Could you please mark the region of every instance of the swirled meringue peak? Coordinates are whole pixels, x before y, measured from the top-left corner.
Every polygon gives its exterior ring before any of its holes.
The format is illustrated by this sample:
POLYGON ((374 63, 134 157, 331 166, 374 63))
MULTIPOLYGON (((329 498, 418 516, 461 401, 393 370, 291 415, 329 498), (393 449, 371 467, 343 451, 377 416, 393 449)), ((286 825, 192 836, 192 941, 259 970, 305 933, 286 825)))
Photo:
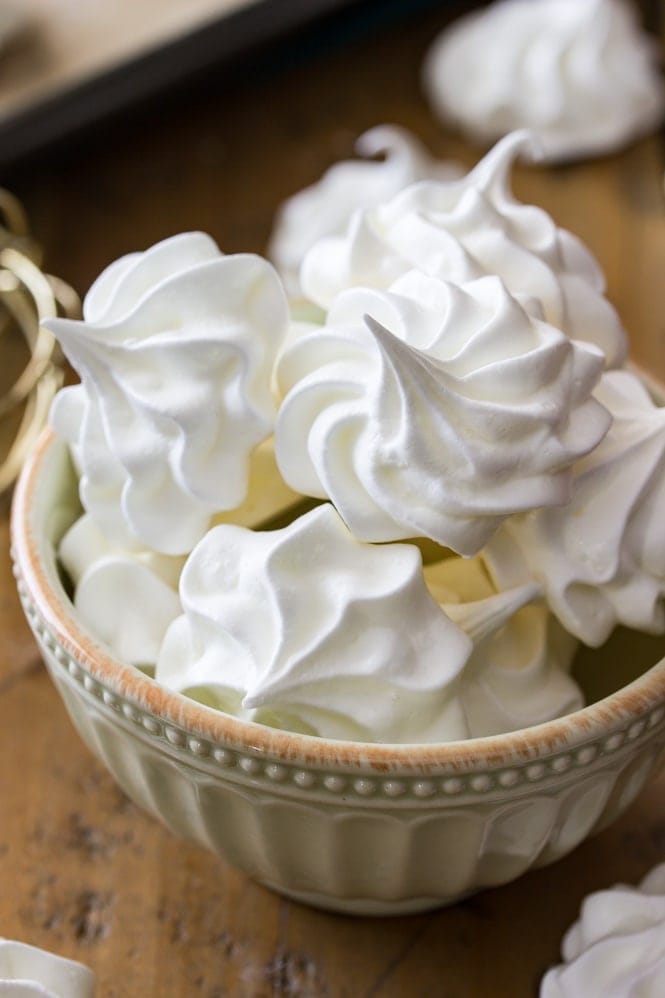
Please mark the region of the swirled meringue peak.
POLYGON ((456 286, 413 271, 397 281, 389 292, 354 289, 339 296, 329 313, 327 324, 302 335, 281 357, 276 375, 284 398, 276 421, 275 444, 277 463, 287 484, 303 494, 330 499, 357 538, 367 541, 390 541, 423 535, 465 556, 478 552, 505 518, 518 511, 567 502, 570 496, 571 463, 597 445, 607 430, 610 415, 591 395, 604 363, 599 349, 569 340, 557 329, 528 314, 495 276, 456 286))
POLYGON ((423 579, 420 553, 414 545, 372 546, 355 540, 331 505, 325 503, 279 530, 263 532, 227 525, 213 528, 191 553, 181 576, 180 594, 184 612, 168 629, 156 668, 156 678, 165 685, 252 720, 328 737, 391 742, 448 740, 467 737, 468 731, 457 696, 460 673, 471 651, 471 639, 447 617, 428 592, 423 579))
POLYGON ((362 134, 356 142, 356 151, 363 159, 342 161, 334 164, 324 173, 320 180, 289 198, 278 208, 268 249, 268 256, 273 260, 284 280, 288 291, 293 295, 300 293, 299 270, 306 252, 319 238, 343 232, 354 210, 377 204, 414 182, 425 179, 450 179, 461 174, 461 169, 455 164, 434 159, 415 136, 403 128, 393 125, 380 125, 362 134), (383 153, 384 160, 373 159, 383 153))
POLYGON ((491 141, 517 128, 530 127, 541 136, 546 162, 610 153, 659 125, 665 109, 665 90, 659 69, 656 41, 643 34, 633 7, 623 0, 504 0, 454 22, 433 44, 423 66, 423 85, 433 107, 443 120, 455 123, 475 141, 491 141))
POLYGON ((341 290, 353 287, 388 289, 398 276, 414 268, 441 279, 460 283, 486 275, 498 275, 527 308, 573 338, 593 343, 605 353, 607 367, 621 366, 627 353, 627 339, 617 314, 605 296, 604 277, 595 258, 576 236, 557 226, 545 210, 518 202, 511 193, 508 179, 514 159, 520 154, 532 157, 539 155, 538 142, 528 132, 517 132, 500 141, 464 178, 447 182, 424 181, 412 185, 376 207, 355 212, 344 235, 323 238, 306 254, 300 275, 305 295, 327 310, 341 290))
POLYGON ((549 605, 566 629, 590 646, 600 646, 618 623, 649 633, 665 632, 665 533, 662 526, 665 503, 665 408, 657 407, 637 376, 628 371, 614 371, 605 373, 595 394, 614 418, 606 438, 574 467, 572 498, 568 504, 557 509, 533 511, 506 521, 483 552, 491 571, 501 587, 516 585, 532 577, 541 585, 549 605))
POLYGON ((541 592, 537 584, 527 583, 499 593, 492 583, 480 555, 471 559, 452 557, 424 566, 424 578, 430 591, 447 615, 471 637, 475 648, 465 667, 460 687, 460 699, 472 737, 482 737, 520 729, 564 715, 583 706, 584 700, 581 690, 569 673, 577 642, 568 635, 540 600, 541 592))
POLYGON ((240 506, 247 492, 249 454, 272 430, 275 409, 271 391, 272 366, 289 321, 285 294, 273 267, 256 255, 223 256, 210 238, 197 232, 171 238, 142 253, 121 258, 101 275, 86 297, 83 322, 55 318, 48 323, 82 382, 58 394, 51 412, 52 425, 70 444, 81 473, 80 492, 83 505, 109 540, 123 547, 143 547, 169 554, 188 553, 208 527, 212 514, 240 506))
POLYGON ((565 935, 562 946, 563 963, 547 972, 541 984, 540 998, 662 998, 665 978, 665 862, 651 870, 638 887, 621 884, 588 895, 583 902, 580 918, 565 935))

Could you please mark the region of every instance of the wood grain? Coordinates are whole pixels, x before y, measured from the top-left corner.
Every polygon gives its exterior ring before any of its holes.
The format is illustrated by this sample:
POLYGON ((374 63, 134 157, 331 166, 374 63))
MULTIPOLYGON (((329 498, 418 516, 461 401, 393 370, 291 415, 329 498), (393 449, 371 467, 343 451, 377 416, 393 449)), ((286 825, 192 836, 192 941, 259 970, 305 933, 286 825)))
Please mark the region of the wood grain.
MULTIPOLYGON (((452 998, 530 998, 544 970, 557 959, 560 940, 586 893, 620 880, 635 882, 665 856, 665 777, 652 784, 622 820, 558 864, 444 910, 425 915, 379 921, 328 915, 276 898, 197 847, 185 845, 129 803, 79 741, 43 669, 18 605, 9 564, 6 501, 0 520, 0 932, 84 961, 98 974, 100 998, 327 996, 334 998, 445 996, 452 998)), ((24 199, 51 268, 83 293, 101 268, 117 256, 180 230, 201 228, 211 232, 226 251, 263 249, 274 209, 283 197, 316 178, 328 163, 351 152, 354 136, 380 121, 394 121, 416 130, 435 153, 472 165, 479 153, 435 123, 418 90, 418 69, 427 43, 446 18, 435 12, 340 45, 332 38, 308 59, 305 40, 269 64, 248 62, 238 76, 212 75, 203 86, 172 95, 2 179, 24 199)), ((665 380, 663 146, 658 135, 606 160, 551 170, 519 169, 514 182, 518 196, 541 205, 590 244, 606 271, 610 294, 631 333, 633 357, 665 380)))

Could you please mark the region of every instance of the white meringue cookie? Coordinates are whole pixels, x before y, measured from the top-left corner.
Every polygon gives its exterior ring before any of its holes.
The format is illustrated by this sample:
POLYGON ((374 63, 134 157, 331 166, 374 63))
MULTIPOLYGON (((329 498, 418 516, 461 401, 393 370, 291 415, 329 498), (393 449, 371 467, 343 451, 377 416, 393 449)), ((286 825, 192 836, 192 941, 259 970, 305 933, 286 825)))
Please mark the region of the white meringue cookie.
POLYGON ((164 635, 169 625, 181 612, 178 594, 145 564, 127 555, 108 555, 94 561, 80 579, 74 595, 74 606, 81 620, 95 636, 106 643, 116 657, 127 663, 142 667, 155 665, 164 635))
POLYGON ((464 738, 468 733, 457 695, 459 675, 471 651, 471 641, 439 608, 424 584, 419 550, 411 545, 370 546, 355 540, 331 506, 325 503, 281 530, 259 533, 232 526, 213 527, 191 554, 181 576, 180 591, 184 614, 168 628, 157 665, 156 678, 167 687, 185 692, 250 719, 329 737, 381 741, 433 741, 464 738))
POLYGON ((424 535, 464 555, 476 554, 506 516, 520 510, 566 502, 570 495, 571 463, 596 445, 607 430, 610 416, 590 395, 604 363, 600 350, 569 340, 560 331, 528 315, 497 278, 488 277, 457 287, 412 271, 396 283, 388 294, 354 289, 340 296, 329 313, 327 325, 304 334, 281 357, 277 377, 283 398, 274 435, 277 463, 287 483, 298 492, 331 500, 357 538, 367 541, 389 541, 424 535))
POLYGON ((90 514, 84 514, 74 522, 61 539, 58 549, 59 560, 75 587, 92 564, 109 555, 127 555, 147 567, 173 589, 177 590, 180 574, 185 560, 185 556, 168 556, 149 550, 135 550, 129 551, 115 546, 102 534, 90 514))
POLYGON ((177 592, 179 577, 185 558, 164 555, 151 551, 125 551, 114 547, 99 530, 91 516, 85 513, 72 526, 62 538, 58 551, 59 560, 74 585, 73 602, 81 620, 94 636, 106 643, 114 654, 124 661, 139 666, 154 666, 162 640, 168 626, 182 611, 177 592))
POLYGON ((452 557, 424 567, 424 578, 429 589, 446 614, 473 639, 474 650, 465 667, 460 684, 460 698, 471 737, 482 737, 520 729, 559 717, 583 706, 584 698, 579 686, 568 673, 577 644, 564 630, 543 604, 531 602, 540 596, 540 588, 532 582, 501 593, 492 585, 481 556, 470 559, 452 557))
POLYGON ((268 256, 276 265, 290 294, 300 294, 299 270, 306 252, 319 238, 343 232, 354 211, 380 203, 410 184, 423 179, 450 179, 461 174, 461 168, 454 164, 435 160, 416 137, 405 129, 394 125, 380 125, 362 134, 356 142, 356 150, 363 159, 343 161, 333 164, 323 175, 320 180, 289 198, 278 209, 268 248, 268 256), (371 159, 385 153, 383 161, 371 159))
POLYGON ((653 634, 665 632, 665 534, 662 517, 665 506, 665 409, 655 404, 637 376, 628 371, 614 371, 605 373, 595 393, 614 419, 606 438, 574 467, 573 497, 565 507, 533 511, 507 520, 483 553, 493 575, 502 588, 534 579, 541 585, 549 605, 566 629, 590 646, 600 646, 618 623, 653 634))
POLYGON ((543 979, 539 998, 663 998, 665 979, 665 862, 653 869, 637 888, 622 884, 588 895, 583 903, 580 918, 565 935, 562 946, 563 964, 549 970, 543 979))
POLYGON ((95 998, 95 976, 87 966, 24 943, 0 938, 0 998, 95 998))
POLYGON ((326 310, 342 290, 352 287, 388 288, 401 275, 412 269, 458 284, 488 274, 499 275, 513 295, 519 296, 524 306, 573 338, 593 343, 605 353, 607 367, 621 366, 627 353, 627 340, 618 317, 605 295, 604 277, 595 258, 575 236, 557 226, 544 210, 517 202, 509 189, 509 171, 517 154, 537 155, 538 146, 526 132, 509 135, 484 157, 470 173, 458 181, 416 183, 374 208, 355 213, 344 235, 322 239, 306 254, 300 277, 306 295, 326 310))
POLYGON ((80 492, 83 505, 113 544, 148 548, 172 555, 188 552, 205 531, 214 512, 238 507, 246 496, 250 451, 271 433, 274 416, 271 383, 273 361, 288 324, 287 299, 271 265, 253 255, 222 256, 210 238, 195 232, 166 240, 144 253, 120 259, 99 277, 85 300, 83 322, 55 318, 48 323, 83 382, 58 394, 50 418, 56 430, 70 443, 81 472, 80 492))
POLYGON ((504 0, 453 22, 433 43, 423 66, 423 86, 435 111, 446 121, 453 122, 476 141, 489 142, 517 128, 533 128, 542 140, 546 162, 609 153, 659 125, 665 109, 665 90, 659 70, 657 43, 642 32, 634 8, 622 0, 504 0))

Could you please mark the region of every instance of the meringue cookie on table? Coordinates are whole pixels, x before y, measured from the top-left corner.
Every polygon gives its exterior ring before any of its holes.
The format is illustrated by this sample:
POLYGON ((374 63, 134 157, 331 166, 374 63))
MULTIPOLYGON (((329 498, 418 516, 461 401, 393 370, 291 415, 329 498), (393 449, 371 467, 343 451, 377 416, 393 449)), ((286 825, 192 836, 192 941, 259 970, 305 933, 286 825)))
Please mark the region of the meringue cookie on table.
POLYGON ((665 504, 665 408, 656 405, 638 377, 628 370, 606 372, 594 394, 614 418, 605 439, 575 466, 571 502, 559 508, 535 510, 504 522, 483 553, 492 575, 502 589, 534 579, 541 585, 547 602, 566 630, 594 648, 605 642, 617 624, 655 634, 665 632, 665 534, 662 527, 665 504))
POLYGON ((420 553, 414 545, 372 546, 355 540, 331 505, 323 504, 280 530, 259 533, 228 525, 213 528, 192 552, 181 575, 180 594, 184 612, 168 629, 156 668, 156 679, 164 685, 248 719, 328 737, 385 742, 436 741, 467 737, 468 731, 457 696, 460 674, 472 650, 471 639, 444 614, 427 590, 423 579, 420 553))
POLYGON ((458 165, 434 159, 417 138, 406 129, 393 125, 379 125, 362 134, 356 141, 356 151, 363 159, 342 161, 332 165, 317 182, 288 198, 278 209, 268 248, 268 256, 276 265, 290 294, 300 294, 299 269, 306 252, 319 238, 343 232, 351 216, 356 209, 374 205, 396 193, 407 185, 422 179, 450 179, 461 174, 458 165), (380 154, 385 154, 385 160, 372 160, 380 154))
POLYGON ((465 667, 460 686, 460 698, 471 737, 481 737, 520 729, 559 717, 584 706, 584 696, 569 672, 578 642, 569 636, 539 600, 540 586, 530 583, 499 593, 490 579, 481 556, 469 559, 452 557, 424 567, 424 578, 429 589, 446 614, 473 639, 474 650, 465 667))
POLYGON ((240 506, 247 493, 250 453, 272 430, 275 413, 271 390, 272 365, 289 323, 284 290, 272 266, 255 255, 222 256, 211 238, 196 232, 170 238, 146 251, 121 258, 103 272, 84 299, 84 320, 50 319, 46 324, 60 341, 65 354, 82 379, 80 385, 63 389, 55 398, 51 413, 52 426, 70 445, 80 472, 80 500, 105 535, 117 546, 147 548, 173 556, 189 552, 208 527, 214 513, 240 506))
POLYGON ((588 895, 583 903, 580 918, 565 935, 562 946, 563 964, 549 970, 541 982, 540 998, 663 998, 665 978, 665 862, 651 870, 638 887, 620 884, 588 895))
POLYGON ((617 314, 605 295, 605 280, 597 261, 578 238, 555 224, 545 210, 516 201, 509 187, 509 174, 517 155, 537 157, 541 148, 533 136, 523 130, 504 138, 463 178, 446 182, 423 181, 412 185, 373 208, 354 213, 345 234, 322 239, 306 254, 300 275, 305 295, 326 310, 341 291, 355 286, 387 290, 399 276, 412 269, 458 284, 489 274, 498 276, 527 309, 573 338, 592 343, 604 352, 608 368, 622 365, 627 352, 627 338, 617 314))
POLYGON ((95 976, 89 968, 78 962, 55 955, 39 948, 16 941, 0 938, 0 998, 95 998, 95 976))
POLYGON ((591 395, 604 363, 599 349, 569 339, 557 329, 528 314, 497 277, 486 277, 458 286, 412 271, 396 281, 389 292, 354 289, 339 296, 328 314, 326 325, 306 332, 280 358, 276 377, 283 396, 275 432, 276 461, 286 482, 299 493, 331 500, 353 533, 359 540, 381 542, 425 536, 465 556, 477 553, 506 517, 529 508, 564 503, 570 498, 571 464, 598 444, 609 427, 610 415, 591 395))
POLYGON ((542 138, 545 162, 605 154, 620 148, 658 126, 665 110, 665 89, 659 69, 657 42, 642 32, 635 10, 624 0, 504 0, 456 21, 434 41, 423 66, 423 84, 432 106, 444 121, 452 122, 478 142, 489 142, 517 128, 530 127, 542 138))

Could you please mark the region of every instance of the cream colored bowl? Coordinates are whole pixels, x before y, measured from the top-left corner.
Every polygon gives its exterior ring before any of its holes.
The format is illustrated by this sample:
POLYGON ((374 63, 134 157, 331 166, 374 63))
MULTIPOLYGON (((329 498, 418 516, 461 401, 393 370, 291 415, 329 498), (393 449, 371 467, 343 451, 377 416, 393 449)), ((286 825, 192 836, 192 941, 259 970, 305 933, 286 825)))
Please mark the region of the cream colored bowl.
MULTIPOLYGON (((55 554, 57 542, 78 512, 75 482, 65 447, 46 431, 16 486, 12 518, 13 552, 20 597, 54 683, 85 743, 104 761, 125 793, 177 833, 203 844, 262 883, 290 897, 328 909, 352 913, 393 914, 418 911, 449 903, 481 888, 511 881, 531 867, 545 865, 565 855, 594 831, 614 820, 631 802, 663 758, 665 742, 665 659, 639 677, 584 709, 562 719, 506 735, 438 745, 389 746, 333 741, 283 732, 235 719, 165 690, 144 674, 114 659, 78 622, 60 575, 55 554)), ((634 656, 613 654, 602 663, 604 679, 616 685, 624 681, 623 667, 634 656)))

